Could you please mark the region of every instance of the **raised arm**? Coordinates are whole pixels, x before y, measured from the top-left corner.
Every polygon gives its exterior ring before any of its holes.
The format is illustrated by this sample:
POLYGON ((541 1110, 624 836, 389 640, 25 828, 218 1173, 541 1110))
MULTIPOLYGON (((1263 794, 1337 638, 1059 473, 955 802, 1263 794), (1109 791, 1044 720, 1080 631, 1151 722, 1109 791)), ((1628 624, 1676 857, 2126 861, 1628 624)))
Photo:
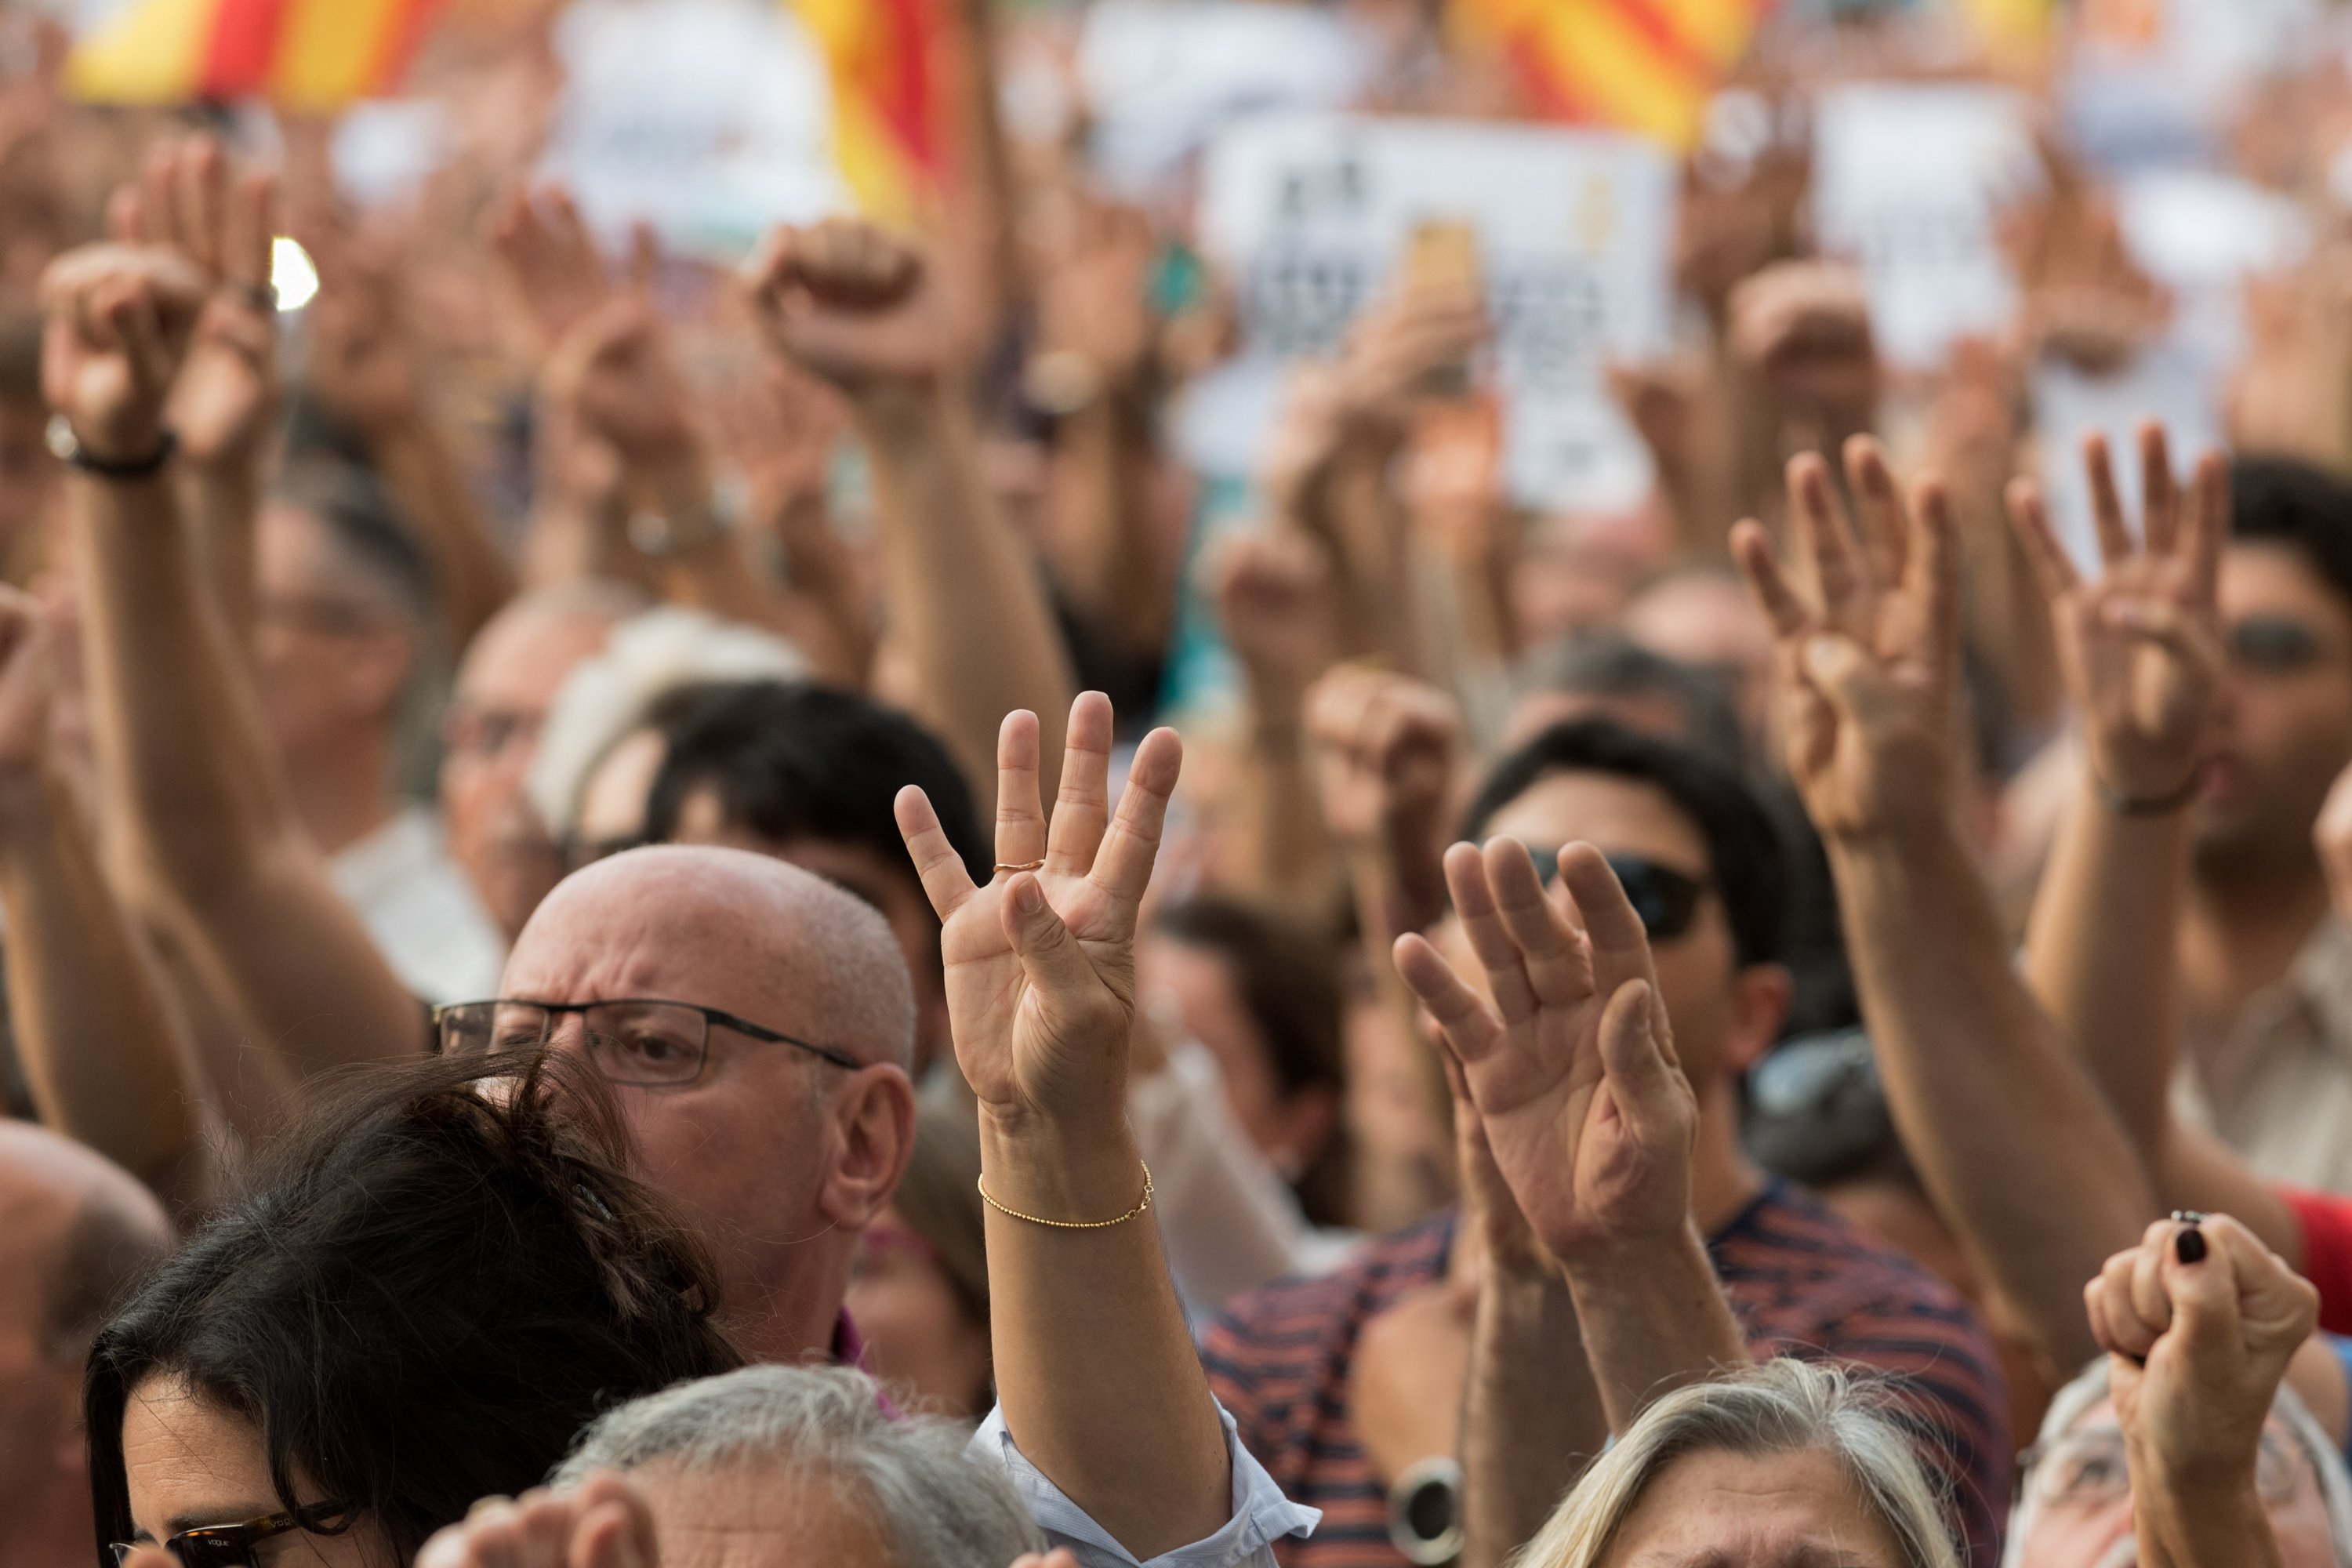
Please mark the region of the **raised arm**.
POLYGON ((979 1102, 995 1368, 1003 1428, 1021 1456, 1139 1561, 1218 1534, 1241 1503, 1231 1485, 1235 1468, 1149 1214, 1150 1185, 1125 1118, 1128 1055, 1136 1002, 1133 941, 1181 753, 1172 731, 1155 731, 1139 748, 1115 821, 1107 796, 1113 717, 1107 700, 1088 692, 1071 709, 1061 796, 1049 822, 1040 801, 1035 716, 1018 711, 1005 719, 1000 743, 995 880, 975 887, 919 788, 899 796, 898 823, 943 926, 942 947, 957 1059, 979 1102))
POLYGON ((1957 547, 1945 498, 1932 482, 1906 499, 1873 441, 1859 437, 1846 451, 1860 529, 1853 527, 1820 458, 1802 456, 1790 465, 1790 500, 1803 582, 1791 581, 1752 520, 1734 531, 1734 552, 1775 629, 1789 770, 1829 851, 1861 1000, 1897 1127, 1932 1198, 2057 1367, 2078 1364, 2093 1352, 2079 1304, 2078 1284, 2157 1212, 2145 1173, 2109 1107, 2015 973, 1992 900, 1957 825, 1958 626, 1957 547))
POLYGON ((1496 1163, 1537 1237, 1565 1273, 1612 1430, 1622 1435, 1657 1394, 1748 1361, 1745 1340, 1720 1289, 1690 1209, 1690 1163, 1696 1125, 1696 1100, 1680 1068, 1656 986, 1645 930, 1603 858, 1588 844, 1559 852, 1561 898, 1548 897, 1526 847, 1501 838, 1483 849, 1459 844, 1446 854, 1446 876, 1465 932, 1484 973, 1484 997, 1418 935, 1399 939, 1396 962, 1458 1059, 1496 1163))
POLYGON ((43 1122, 90 1146, 142 1179, 182 1215, 205 1205, 215 1190, 212 1120, 192 1043, 175 1018, 126 913, 106 880, 88 823, 47 752, 50 628, 29 596, 0 588, 0 918, 5 918, 8 1012, 16 1047, 43 1122))
POLYGON ((1026 709, 1041 715, 1047 757, 1054 757, 1074 681, 1035 559, 991 500, 966 395, 949 357, 942 289, 920 253, 870 224, 837 220, 772 235, 746 274, 753 302, 775 351, 848 396, 873 469, 890 641, 905 653, 915 675, 914 711, 942 735, 971 778, 991 777, 997 720, 1007 711, 1026 709))
POLYGON ((2098 578, 2085 582, 2058 542, 2037 488, 2022 479, 2011 487, 2011 513, 2050 608, 2066 692, 2084 726, 2087 762, 2046 868, 2029 932, 2023 970, 2035 994, 2116 1109, 2154 1179, 2158 1203, 2233 1213, 2289 1257, 2300 1256, 2301 1232, 2285 1203, 2219 1142, 2175 1121, 2169 1097, 2181 1026, 2175 945, 2188 870, 2189 821, 2224 658, 2215 582, 2228 526, 2228 470, 2218 454, 2200 462, 2190 494, 2179 494, 2162 430, 2152 424, 2141 432, 2145 542, 2131 537, 2105 440, 2094 436, 2084 447, 2104 565, 2098 578))
POLYGON ((2140 1561, 2165 1568, 2276 1568, 2284 1562, 2257 1480, 2263 1434, 2283 1377, 2317 1321, 2318 1292, 2237 1220, 2219 1215, 2154 1223, 2138 1247, 2115 1256, 2084 1290, 2089 1320, 2109 1362, 2114 1409, 2124 1431, 2140 1561))
POLYGON ((84 653, 108 811, 121 833, 127 899, 194 955, 257 1028, 252 1048, 208 1065, 233 1125, 245 1131, 275 1125, 284 1099, 312 1070, 421 1051, 424 1019, 333 888, 290 806, 248 673, 203 576, 175 494, 164 408, 207 295, 203 276, 167 249, 110 246, 75 251, 54 264, 46 280, 45 382, 49 401, 67 419, 85 456, 68 481, 83 602, 84 653))

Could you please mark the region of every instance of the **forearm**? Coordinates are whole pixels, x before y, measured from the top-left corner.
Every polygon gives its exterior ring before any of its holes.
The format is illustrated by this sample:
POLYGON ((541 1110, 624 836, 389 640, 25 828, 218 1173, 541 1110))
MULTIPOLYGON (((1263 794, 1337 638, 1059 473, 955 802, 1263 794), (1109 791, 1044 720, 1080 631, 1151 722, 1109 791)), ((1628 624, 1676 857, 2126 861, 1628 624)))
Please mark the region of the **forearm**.
POLYGON ((1581 1340, 1574 1300, 1565 1280, 1546 1264, 1508 1265, 1491 1260, 1480 1289, 1474 1331, 1463 1435, 1465 1539, 1460 1568, 1502 1568, 1538 1531, 1610 1436, 1610 1425, 1581 1340))
POLYGON ((1676 1235, 1581 1256, 1566 1266, 1589 1363, 1597 1373, 1601 1396, 1612 1432, 1622 1436, 1652 1401, 1675 1388, 1749 1364, 1748 1351, 1695 1226, 1686 1223, 1676 1235))
POLYGON ((249 655, 257 627, 256 533, 264 487, 257 462, 231 462, 185 468, 175 479, 184 513, 193 524, 205 575, 228 629, 233 648, 249 655))
POLYGON ((1173 585, 1150 532, 1150 484, 1154 452, 1150 395, 1141 385, 1109 387, 1085 407, 1063 420, 1059 435, 1062 479, 1054 561, 1055 578, 1076 610, 1104 635, 1136 653, 1156 653, 1165 644, 1174 607, 1173 585))
POLYGON ((2187 868, 2187 829, 2185 810, 2144 817, 2122 815, 2102 801, 2085 769, 2057 838, 2032 913, 2023 966, 2028 984, 2063 1037, 2071 1041, 2144 1159, 2155 1162, 2169 1120, 2169 1093, 2179 1022, 2172 949, 2187 868))
MULTIPOLYGON (((992 1334, 1000 1405, 1009 1433, 1024 1456, 1139 1561, 1208 1538, 1231 1517, 1230 1463, 1224 1436, 1162 1257, 1156 1222, 1148 1215, 1103 1229, 1061 1229, 1014 1219, 992 1205, 986 1215, 992 1334)), ((982 1108, 982 1169, 990 1195, 1022 1214, 1063 1220, 1106 1220, 1129 1209, 1143 1194, 1142 1164, 1131 1137, 1116 1117, 1103 1132, 1075 1135, 1034 1124, 1007 1128, 982 1108)))
POLYGON ((821 678, 846 689, 862 689, 870 679, 876 648, 876 628, 869 596, 846 547, 835 532, 822 493, 789 499, 774 531, 782 556, 783 592, 779 614, 781 628, 808 653, 821 678))
POLYGON ((1242 879, 1245 888, 1283 906, 1305 911, 1323 909, 1336 890, 1332 847, 1323 820, 1297 698, 1263 691, 1253 699, 1254 716, 1242 762, 1243 816, 1250 862, 1242 879))
POLYGON ((407 420, 384 432, 371 443, 372 454, 386 483, 403 505, 434 567, 451 648, 462 648, 518 589, 517 573, 492 534, 489 522, 446 437, 421 408, 407 420))
POLYGON ((876 395, 862 402, 857 416, 871 460, 882 536, 882 568, 893 636, 908 651, 919 686, 917 715, 938 730, 987 806, 999 727, 1005 713, 1026 709, 1039 717, 1044 795, 1054 798, 1066 719, 1076 684, 1034 559, 989 500, 970 420, 952 392, 876 395))
POLYGON ((1857 986, 1896 1125, 1930 1194, 1998 1289, 2019 1309, 2056 1365, 2080 1365, 2096 1351, 2082 1307, 2081 1288, 2114 1253, 2134 1245, 2158 1209, 2146 1175, 2115 1116, 2014 973, 1990 897, 1955 830, 1936 825, 1909 835, 1832 842, 1830 847, 1857 986))
POLYGON ((2251 1461, 2244 1478, 2231 1484, 2191 1488, 2167 1483, 2154 1467, 2135 1455, 2132 1466, 2135 1534, 2139 1544, 2142 1568, 2281 1568, 2283 1558, 2255 1484, 2251 1461))
POLYGON ((1390 443, 1359 439, 1341 457, 1328 480, 1329 534, 1338 552, 1341 585, 1341 651, 1350 656, 1378 658, 1402 673, 1423 673, 1422 618, 1408 569, 1408 521, 1390 475, 1397 453, 1390 443))
POLYGON ((103 1153, 152 1186, 179 1213, 202 1207, 214 1187, 205 1088, 189 1039, 165 999, 163 985, 102 872, 89 832, 67 786, 45 774, 8 788, 0 799, 0 907, 6 923, 5 968, 16 1046, 43 1122, 103 1153))

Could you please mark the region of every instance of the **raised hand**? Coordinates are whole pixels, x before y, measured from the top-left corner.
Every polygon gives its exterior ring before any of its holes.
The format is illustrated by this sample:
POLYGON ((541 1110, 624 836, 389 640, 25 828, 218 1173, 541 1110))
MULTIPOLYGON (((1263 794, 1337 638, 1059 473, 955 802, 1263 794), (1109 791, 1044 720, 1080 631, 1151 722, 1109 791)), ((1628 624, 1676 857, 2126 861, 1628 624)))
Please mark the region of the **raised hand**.
POLYGON ((534 1489, 512 1500, 484 1500, 462 1522, 442 1529, 427 1541, 415 1560, 415 1568, 658 1568, 660 1557, 654 1521, 647 1502, 635 1485, 620 1476, 607 1472, 591 1476, 577 1488, 563 1490, 534 1489))
POLYGON ((132 464, 152 457, 164 439, 166 402, 178 380, 210 292, 205 275, 172 249, 114 244, 81 247, 52 262, 42 282, 46 317, 43 353, 44 395, 51 408, 65 416, 86 449, 102 460, 132 464))
POLYGON ((492 221, 491 239, 521 315, 536 331, 535 353, 545 354, 614 292, 604 262, 570 194, 560 185, 535 194, 519 186, 509 194, 492 221))
POLYGON ((1732 548, 1751 591, 1774 628, 1789 771, 1824 837, 1854 836, 1941 820, 1948 810, 1955 760, 1959 645, 1957 543, 1948 500, 1932 480, 1906 499, 1875 441, 1864 436, 1847 444, 1845 466, 1857 503, 1853 519, 1836 494, 1826 462, 1809 453, 1789 463, 1788 482, 1799 569, 1794 577, 1779 563, 1763 526, 1745 520, 1733 531, 1732 548))
POLYGON ((672 357, 658 313, 643 295, 632 291, 608 300, 580 320, 559 344, 541 380, 544 395, 566 407, 586 435, 608 443, 632 470, 645 471, 684 463, 700 465, 703 452, 691 416, 695 403, 672 357))
POLYGON ((1409 677, 1350 665, 1328 673, 1307 694, 1307 727, 1319 755, 1326 823, 1336 838, 1347 844, 1367 844, 1383 837, 1437 855, 1442 824, 1450 802, 1461 738, 1461 716, 1453 700, 1439 689, 1409 677))
POLYGON ((188 462, 205 466, 246 464, 257 459, 278 405, 275 298, 271 284, 278 195, 276 177, 262 171, 236 171, 214 138, 201 135, 159 147, 151 154, 140 183, 117 190, 108 210, 110 235, 119 243, 169 248, 202 275, 210 292, 169 404, 168 421, 188 462))
POLYGON ((320 292, 307 314, 306 384, 341 424, 362 438, 378 439, 420 416, 424 406, 424 377, 415 338, 408 321, 398 255, 383 235, 358 230, 331 218, 305 230, 302 237, 321 276, 320 292))
POLYGON ((1139 746, 1115 819, 1108 804, 1112 707, 1100 693, 1084 693, 1071 710, 1060 793, 1050 824, 1039 801, 1038 721, 1027 711, 1008 715, 1000 736, 995 878, 975 887, 922 791, 910 785, 897 800, 897 818, 924 886, 941 921, 947 993, 958 1062, 982 1104, 1000 1123, 1099 1131, 1121 1124, 1129 1037, 1136 1004, 1134 946, 1139 907, 1150 881, 1169 802, 1180 772, 1181 746, 1172 730, 1155 730, 1139 746))
POLYGON ((950 364, 951 335, 938 275, 912 244, 869 222, 837 217, 806 228, 783 227, 772 233, 741 274, 751 302, 777 353, 854 397, 895 387, 928 388, 939 383, 950 364))
POLYGON ((1462 1069, 1495 1162, 1537 1236, 1557 1258, 1570 1266, 1617 1246, 1668 1237, 1689 1224, 1690 1163, 1696 1126, 1696 1100, 1674 1052, 1669 1024, 1658 1001, 1646 931, 1605 859, 1590 845, 1572 845, 1559 854, 1562 900, 1549 898, 1528 850, 1514 840, 1497 839, 1484 848, 1457 844, 1446 856, 1445 870, 1464 931, 1485 973, 1491 1004, 1417 933, 1398 939, 1397 969, 1426 1007, 1462 1069))
POLYGON ((2200 756, 2223 664, 2223 637, 2216 596, 2217 564, 2229 530, 2229 480, 2224 458, 2210 453, 2200 463, 2189 495, 2179 494, 2161 426, 2150 423, 2139 434, 2145 499, 2142 542, 2136 544, 2128 529, 2106 441, 2095 434, 2083 446, 2105 572, 2085 583, 2055 536, 2038 486, 2021 478, 2009 487, 2010 515, 2051 609, 2062 668, 2072 700, 2084 718, 2091 766, 2105 790, 2129 803, 2184 803, 2197 784, 2200 756))
POLYGON ((1297 530, 1271 530, 1234 536, 1213 562, 1213 588, 1222 627, 1258 700, 1297 702, 1334 658, 1337 637, 1334 568, 1328 545, 1297 530))
POLYGON ((2151 1225, 2138 1247, 2116 1255, 2084 1291, 2094 1336, 2110 1354, 2114 1405, 2137 1468, 2143 1456, 2158 1462, 2170 1479, 2252 1479, 2262 1432, 2287 1364, 2315 1327, 2319 1292, 2236 1220, 2219 1215, 2188 1223, 2173 1218, 2151 1225))

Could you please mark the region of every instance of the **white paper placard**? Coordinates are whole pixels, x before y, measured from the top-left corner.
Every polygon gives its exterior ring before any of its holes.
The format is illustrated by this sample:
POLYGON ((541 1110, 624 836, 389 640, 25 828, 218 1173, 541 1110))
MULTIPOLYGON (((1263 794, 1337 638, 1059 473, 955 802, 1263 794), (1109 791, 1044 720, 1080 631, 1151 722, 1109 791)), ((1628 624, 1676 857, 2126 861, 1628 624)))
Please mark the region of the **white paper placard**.
POLYGON ((1078 46, 1077 72, 1092 121, 1090 157, 1097 173, 1115 190, 1136 200, 1160 194, 1206 141, 1240 116, 1281 110, 1337 110, 1350 105, 1371 75, 1377 56, 1370 39, 1335 10, 1243 0, 1099 0, 1087 14, 1078 46))
POLYGON ((830 89, 822 56, 795 18, 775 0, 575 0, 557 25, 556 46, 568 77, 541 174, 570 184, 590 224, 610 238, 643 218, 674 248, 721 260, 741 254, 774 223, 809 220, 853 205, 831 155, 830 89))
POLYGON ((2106 437, 2127 518, 2139 518, 2141 489, 2137 441, 2140 426, 2152 418, 2165 427, 2174 465, 2184 482, 2202 454, 2221 441, 2221 411, 2210 369, 2176 341, 2145 353, 2113 376, 2093 377, 2054 359, 2045 359, 2032 372, 2032 387, 2042 483, 2054 530, 2081 571, 2095 576, 2101 568, 2088 480, 2081 460, 2081 442, 2094 432, 2106 437))
POLYGON ((1867 281, 1876 342, 1882 356, 1902 370, 1937 369, 1960 337, 1994 332, 2008 323, 2016 306, 2016 287, 1997 239, 2000 207, 2039 176, 2024 98, 2008 89, 1975 84, 1853 84, 1825 90, 1815 103, 1814 220, 1822 250, 1857 262, 1867 281))
POLYGON ((1238 289, 1246 346, 1242 359, 1202 391, 1181 426, 1202 465, 1222 473, 1251 472, 1286 362, 1333 349, 1358 311, 1391 284, 1416 226, 1427 221, 1465 221, 1475 226, 1496 323, 1496 363, 1507 417, 1504 474, 1513 497, 1529 506, 1607 509, 1638 502, 1652 482, 1648 455, 1604 388, 1608 363, 1663 354, 1671 335, 1671 247, 1676 176, 1669 158, 1648 142, 1615 133, 1357 116, 1265 115, 1227 132, 1208 151, 1197 235, 1238 289))

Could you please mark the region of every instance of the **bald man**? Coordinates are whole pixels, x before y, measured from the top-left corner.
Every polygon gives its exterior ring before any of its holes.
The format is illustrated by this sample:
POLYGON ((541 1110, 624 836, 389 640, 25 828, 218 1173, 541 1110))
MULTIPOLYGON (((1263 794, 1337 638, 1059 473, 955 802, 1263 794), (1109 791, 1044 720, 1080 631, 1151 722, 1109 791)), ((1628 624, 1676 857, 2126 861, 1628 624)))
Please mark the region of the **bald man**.
POLYGON ((614 625, 646 607, 646 595, 628 585, 591 580, 536 591, 509 603, 474 638, 460 667, 444 723, 444 752, 439 792, 447 847, 505 937, 511 941, 562 874, 558 847, 525 796, 524 784, 549 709, 564 680, 576 667, 603 649, 614 625))
POLYGON ((89 1558, 91 1509, 81 1423, 82 1366, 93 1335, 114 1302, 171 1253, 173 1232, 161 1204, 131 1176, 84 1146, 27 1123, 0 1121, 0 1521, 6 1535, 0 1561, 34 1566, 84 1562, 89 1558))
POLYGON ((656 847, 623 853, 590 866, 559 884, 520 933, 507 967, 501 994, 553 1007, 507 1012, 497 1024, 467 1008, 443 1013, 444 1049, 524 1043, 518 1035, 543 1026, 556 1048, 583 1052, 617 1086, 638 1173, 678 1207, 712 1249, 720 1267, 723 1319, 745 1352, 758 1360, 855 1359, 841 1308, 857 1236, 894 1190, 909 1156, 915 1120, 910 1063, 916 1015, 911 982, 890 927, 870 905, 822 879, 771 857, 719 847, 656 847), (580 1005, 628 999, 673 1004, 672 1007, 578 1011, 580 1005))

